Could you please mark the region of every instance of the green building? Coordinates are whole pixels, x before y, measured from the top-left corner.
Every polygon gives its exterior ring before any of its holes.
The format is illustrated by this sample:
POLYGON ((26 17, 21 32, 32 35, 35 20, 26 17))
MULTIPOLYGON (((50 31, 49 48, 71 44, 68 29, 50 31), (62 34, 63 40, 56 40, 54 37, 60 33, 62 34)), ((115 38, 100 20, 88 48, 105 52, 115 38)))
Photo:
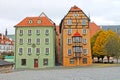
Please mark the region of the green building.
POLYGON ((55 25, 43 12, 40 16, 36 17, 27 17, 24 19, 19 23, 15 26, 15 68, 25 68, 32 69, 37 68, 54 67, 55 65, 55 25))

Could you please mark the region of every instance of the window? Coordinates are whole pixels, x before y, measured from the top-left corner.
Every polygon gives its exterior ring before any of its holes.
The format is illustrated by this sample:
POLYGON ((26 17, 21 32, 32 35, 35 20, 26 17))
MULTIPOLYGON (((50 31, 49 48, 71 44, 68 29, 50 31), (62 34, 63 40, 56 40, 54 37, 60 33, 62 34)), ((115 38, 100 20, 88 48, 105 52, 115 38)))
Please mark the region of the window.
POLYGON ((19 44, 22 45, 23 43, 23 39, 19 39, 19 44))
POLYGON ((87 49, 83 49, 83 54, 87 54, 88 53, 87 49))
POLYGON ((78 53, 82 52, 82 46, 74 46, 73 49, 75 53, 77 53, 80 52, 78 53))
POLYGON ((45 38, 45 44, 48 45, 49 43, 49 38, 45 38))
POLYGON ((74 64, 74 59, 72 58, 70 58, 70 64, 74 64))
POLYGON ((87 33, 86 29, 83 29, 82 32, 84 35, 87 33))
POLYGON ((87 58, 83 58, 82 60, 83 64, 87 64, 87 58))
POLYGON ((75 17, 79 16, 79 14, 75 13, 72 15, 75 17))
POLYGON ((38 37, 36 40, 36 44, 40 45, 38 44, 40 44, 40 39, 38 37))
POLYGON ((86 19, 82 19, 82 25, 86 25, 86 19))
POLYGON ((19 34, 22 35, 23 35, 23 30, 20 30, 19 34))
POLYGON ((21 64, 22 66, 26 66, 26 59, 21 59, 21 64))
POLYGON ((81 41, 81 37, 73 37, 73 41, 76 43, 82 42, 81 41))
POLYGON ((31 54, 32 52, 31 48, 28 48, 28 54, 31 54))
POLYGON ((45 54, 48 55, 49 53, 49 48, 45 48, 45 54))
POLYGON ((72 44, 72 40, 70 39, 68 39, 68 44, 72 44))
POLYGON ((41 22, 41 20, 37 20, 37 23, 40 24, 41 22))
POLYGON ((70 49, 68 49, 68 55, 71 55, 72 54, 72 50, 70 49))
POLYGON ((83 40, 83 44, 87 44, 87 39, 85 37, 83 40))
POLYGON ((19 48, 19 52, 17 53, 22 54, 23 52, 23 48, 19 48))
POLYGON ((28 39, 28 44, 31 44, 32 40, 30 39, 28 39))
POLYGON ((46 66, 48 65, 48 59, 46 58, 44 59, 43 60, 43 65, 46 66))
POLYGON ((31 24, 34 22, 31 20, 29 20, 28 23, 31 24))
POLYGON ((40 30, 36 30, 36 34, 39 35, 40 34, 40 30))
POLYGON ((40 48, 36 48, 36 54, 40 54, 40 48))
POLYGON ((72 28, 71 30, 69 27, 68 32, 69 35, 72 34, 72 28))
POLYGON ((68 20, 67 21, 67 25, 72 25, 72 20, 70 19, 68 20))
POLYGON ((31 35, 32 34, 32 30, 28 30, 28 35, 31 35))
POLYGON ((47 28, 45 31, 45 35, 49 35, 49 30, 47 28))

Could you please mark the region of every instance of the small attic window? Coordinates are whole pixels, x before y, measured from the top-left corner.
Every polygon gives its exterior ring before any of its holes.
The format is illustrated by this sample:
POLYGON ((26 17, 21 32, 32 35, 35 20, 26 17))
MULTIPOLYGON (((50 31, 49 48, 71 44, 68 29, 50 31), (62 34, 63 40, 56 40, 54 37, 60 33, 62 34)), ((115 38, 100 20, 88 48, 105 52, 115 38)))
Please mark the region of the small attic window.
POLYGON ((31 20, 28 21, 30 25, 31 24, 34 22, 31 20))
POLYGON ((41 22, 41 20, 37 20, 37 23, 40 24, 41 22))
POLYGON ((75 17, 79 16, 79 14, 75 13, 72 15, 75 17))

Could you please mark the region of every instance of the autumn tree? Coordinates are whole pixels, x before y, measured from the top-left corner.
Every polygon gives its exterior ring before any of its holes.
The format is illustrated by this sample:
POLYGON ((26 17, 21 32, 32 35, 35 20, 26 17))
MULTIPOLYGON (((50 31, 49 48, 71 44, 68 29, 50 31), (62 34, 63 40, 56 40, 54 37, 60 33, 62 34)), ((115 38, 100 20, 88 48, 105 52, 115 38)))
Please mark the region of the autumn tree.
POLYGON ((107 40, 105 44, 105 50, 107 54, 108 60, 109 63, 109 57, 116 57, 117 59, 117 63, 118 61, 118 59, 120 55, 120 39, 118 35, 114 32, 110 30, 108 31, 107 32, 107 38, 106 36, 107 40))
POLYGON ((93 59, 94 57, 98 57, 97 56, 94 52, 93 48, 95 44, 95 42, 100 33, 104 31, 102 30, 101 30, 95 34, 91 39, 91 50, 93 59))
POLYGON ((92 49, 93 51, 93 55, 95 55, 97 57, 99 58, 97 59, 102 58, 102 62, 104 57, 107 53, 105 51, 105 46, 104 46, 107 39, 106 38, 107 34, 106 31, 102 30, 99 34, 99 35, 96 39, 94 45, 92 49))

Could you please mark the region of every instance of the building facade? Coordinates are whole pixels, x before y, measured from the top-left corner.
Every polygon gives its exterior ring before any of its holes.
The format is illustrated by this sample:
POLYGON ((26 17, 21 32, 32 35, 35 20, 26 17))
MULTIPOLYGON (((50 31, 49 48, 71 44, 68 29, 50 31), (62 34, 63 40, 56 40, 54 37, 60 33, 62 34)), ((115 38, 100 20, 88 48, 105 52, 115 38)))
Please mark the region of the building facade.
POLYGON ((63 66, 84 66, 92 64, 91 50, 90 43, 90 37, 89 22, 90 20, 82 10, 76 6, 73 6, 69 11, 66 16, 62 19, 60 26, 61 38, 61 46, 62 62, 63 66))
POLYGON ((101 29, 105 30, 108 31, 106 30, 111 30, 115 32, 119 35, 120 35, 120 25, 101 25, 101 27, 100 25, 101 29))
POLYGON ((38 68, 53 67, 55 64, 55 41, 54 43, 55 39, 55 25, 43 12, 40 16, 36 17, 27 17, 24 19, 19 23, 15 26, 15 44, 16 42, 15 47, 15 68, 32 68, 30 69, 38 68))
POLYGON ((56 27, 56 63, 58 64, 62 63, 60 61, 60 35, 59 28, 61 27, 57 26, 56 27))
POLYGON ((6 36, 0 33, 0 54, 5 55, 7 55, 8 53, 8 55, 12 53, 13 55, 14 51, 14 41, 6 36))

